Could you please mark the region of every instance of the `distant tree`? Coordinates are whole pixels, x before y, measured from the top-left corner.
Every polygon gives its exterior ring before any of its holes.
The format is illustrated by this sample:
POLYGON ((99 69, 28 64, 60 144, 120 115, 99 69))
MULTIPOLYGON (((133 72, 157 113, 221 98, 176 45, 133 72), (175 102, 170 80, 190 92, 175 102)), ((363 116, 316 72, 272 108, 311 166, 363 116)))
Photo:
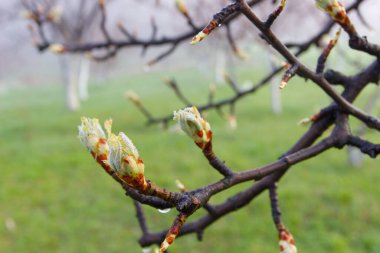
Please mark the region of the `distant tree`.
MULTIPOLYGON (((83 43, 86 39, 93 38, 96 32, 97 22, 100 16, 99 6, 91 0, 22 0, 21 3, 24 8, 23 16, 31 21, 35 22, 36 26, 31 26, 34 42, 37 46, 38 50, 43 51, 49 46, 49 40, 53 40, 60 43, 69 44, 78 44, 83 43)), ((80 105, 80 100, 86 100, 88 96, 88 84, 90 68, 90 62, 85 55, 77 54, 79 55, 68 55, 60 58, 60 62, 65 90, 66 102, 67 108, 74 111, 78 109, 80 105)))
MULTIPOLYGON (((105 24, 107 16, 105 1, 99 0, 100 15, 100 30, 103 35, 104 40, 82 43, 75 41, 63 43, 49 40, 40 32, 42 38, 36 46, 42 50, 49 49, 56 53, 65 53, 92 52, 104 48, 104 55, 92 57, 96 59, 104 60, 114 56, 123 48, 139 46, 145 50, 150 47, 165 45, 170 46, 155 58, 148 62, 149 65, 155 64, 172 54, 182 42, 188 42, 192 44, 207 43, 210 33, 222 26, 226 29, 226 40, 237 57, 244 58, 245 54, 237 45, 234 22, 241 16, 250 27, 257 29, 260 39, 265 41, 265 46, 273 49, 275 53, 283 58, 285 64, 279 64, 260 81, 248 88, 244 88, 227 74, 226 79, 234 94, 221 100, 215 99, 215 88, 210 88, 208 101, 194 107, 174 79, 164 80, 167 84, 184 104, 184 108, 174 113, 175 118, 184 132, 191 137, 209 163, 222 176, 221 180, 190 191, 178 181, 179 192, 171 192, 158 186, 145 178, 144 164, 131 140, 123 133, 116 135, 111 132, 112 121, 105 121, 104 130, 97 119, 82 118, 82 123, 79 127, 80 140, 106 172, 115 179, 135 202, 136 211, 142 234, 139 243, 144 247, 156 244, 160 245, 159 252, 166 252, 176 237, 196 233, 201 240, 203 231, 219 219, 247 205, 264 191, 268 190, 274 223, 279 235, 280 252, 285 253, 297 252, 293 237, 282 221, 277 192, 277 186, 282 177, 295 165, 334 148, 341 149, 346 146, 355 147, 372 158, 376 158, 380 152, 380 145, 371 140, 355 135, 350 129, 352 117, 357 119, 370 129, 380 132, 380 119, 354 106, 353 102, 372 84, 378 85, 380 76, 380 46, 372 43, 359 34, 350 18, 352 12, 362 17, 358 7, 364 6, 365 0, 355 0, 351 5, 345 6, 335 0, 315 0, 320 10, 328 14, 328 21, 323 21, 319 16, 318 25, 314 25, 313 30, 306 33, 308 38, 302 42, 283 42, 272 29, 278 20, 287 11, 286 0, 279 1, 251 0, 236 0, 229 4, 225 1, 221 1, 225 6, 215 14, 209 22, 200 26, 191 9, 186 7, 184 1, 179 0, 175 1, 177 9, 189 27, 170 36, 158 36, 158 25, 152 20, 151 35, 147 40, 141 38, 120 23, 118 27, 126 38, 117 41, 107 29, 105 24), (238 172, 228 166, 213 151, 213 138, 211 124, 202 117, 201 113, 212 109, 216 110, 233 125, 236 124, 235 104, 267 84, 275 77, 282 74, 279 88, 284 89, 295 75, 302 77, 320 88, 333 101, 316 114, 302 120, 300 124, 310 124, 309 128, 277 161, 263 166, 238 172), (342 32, 348 35, 348 45, 350 49, 373 58, 371 63, 350 76, 332 69, 325 70, 326 63, 342 32), (178 214, 170 228, 157 232, 151 232, 147 226, 142 204, 160 209, 177 208, 178 214), (208 202, 212 197, 244 182, 253 181, 256 182, 219 205, 213 205, 208 202), (310 49, 314 44, 322 48, 319 58, 315 59, 316 65, 315 69, 311 69, 304 64, 299 57, 310 49), (265 2, 275 10, 267 12, 264 19, 259 18, 255 10, 265 2), (186 223, 187 218, 202 208, 208 212, 191 223, 186 223), (335 36, 327 43, 323 43, 323 37, 329 34, 336 26, 340 27, 335 36), (229 107, 229 112, 226 116, 222 111, 223 107, 229 107), (340 86, 342 92, 338 92, 333 86, 340 86)), ((137 95, 129 92, 128 96, 147 118, 148 124, 169 124, 173 115, 158 117, 145 107, 137 95)), ((205 6, 214 7, 214 1, 206 3, 199 1, 192 3, 193 7, 203 11, 205 6)), ((32 18, 40 31, 46 19, 32 18)), ((287 29, 297 29, 294 19, 289 18, 287 29)), ((305 13, 302 9, 293 9, 292 13, 299 16, 305 13)), ((307 11, 314 11, 309 5, 305 7, 307 11)), ((180 20, 180 16, 176 16, 175 21, 180 20)), ((156 6, 162 1, 155 1, 156 6)))

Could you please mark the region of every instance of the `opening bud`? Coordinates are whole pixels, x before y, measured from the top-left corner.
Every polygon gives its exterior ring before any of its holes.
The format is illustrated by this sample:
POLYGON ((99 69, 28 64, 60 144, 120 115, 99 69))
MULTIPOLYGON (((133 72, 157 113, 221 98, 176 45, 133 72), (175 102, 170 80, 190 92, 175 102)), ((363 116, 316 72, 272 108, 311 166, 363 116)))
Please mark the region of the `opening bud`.
POLYGON ((59 23, 61 19, 62 15, 62 12, 63 10, 61 6, 54 6, 49 12, 47 16, 47 19, 52 22, 55 23, 59 23))
POLYGON ((339 21, 343 19, 346 15, 346 11, 342 3, 336 0, 316 0, 316 6, 318 7, 330 15, 335 21, 339 21))
POLYGON ((183 0, 175 0, 176 7, 181 14, 187 17, 189 17, 188 9, 187 8, 183 0))
POLYGON ((37 20, 38 18, 32 11, 24 10, 20 12, 20 17, 27 19, 33 20, 37 20))
POLYGON ((98 0, 99 7, 103 9, 104 9, 106 0, 98 0))
POLYGON ((212 140, 212 132, 209 123, 202 118, 199 112, 195 106, 190 107, 174 112, 174 117, 173 119, 178 121, 180 127, 187 135, 191 137, 198 146, 202 149, 204 149, 206 145, 212 140))
POLYGON ((110 148, 108 160, 109 165, 117 172, 126 183, 132 187, 137 187, 141 189, 145 189, 147 185, 144 175, 144 164, 140 157, 137 149, 129 138, 123 133, 119 133, 119 135, 117 136, 113 134, 109 137, 108 143, 110 148))
POLYGON ((242 60, 246 60, 250 58, 249 57, 248 53, 245 52, 245 51, 238 47, 235 47, 233 50, 235 54, 238 58, 242 60))
POLYGON ((212 20, 206 27, 195 36, 193 38, 190 44, 194 45, 198 43, 204 39, 207 36, 216 28, 220 25, 217 20, 212 20))
POLYGON ((280 253, 297 253, 297 249, 295 245, 294 239, 292 235, 288 230, 284 229, 280 231, 279 240, 280 253))
POLYGON ((51 44, 49 48, 51 52, 58 54, 64 53, 66 51, 65 47, 61 44, 51 44))
MULTIPOLYGON (((88 150, 94 157, 95 159, 106 160, 109 152, 109 148, 105 134, 100 124, 98 119, 94 118, 90 118, 82 117, 81 120, 81 125, 77 127, 79 131, 79 138, 81 142, 88 150)), ((112 120, 105 121, 105 127, 108 133, 111 131, 112 120)))
POLYGON ((190 44, 193 45, 194 45, 202 41, 208 34, 207 34, 202 31, 200 32, 195 36, 193 38, 190 44))
POLYGON ((188 191, 187 189, 181 181, 177 179, 176 181, 175 179, 175 183, 178 189, 182 192, 186 192, 188 191))
POLYGON ((140 104, 141 102, 139 95, 133 91, 127 91, 125 94, 125 95, 129 100, 135 104, 140 104))

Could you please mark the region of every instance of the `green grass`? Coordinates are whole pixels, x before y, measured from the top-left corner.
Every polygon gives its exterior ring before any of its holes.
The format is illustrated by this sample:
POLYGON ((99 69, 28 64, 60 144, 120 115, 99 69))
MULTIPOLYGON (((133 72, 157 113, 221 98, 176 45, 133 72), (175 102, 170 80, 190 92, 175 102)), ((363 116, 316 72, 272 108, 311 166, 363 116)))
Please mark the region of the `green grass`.
MULTIPOLYGON (((138 92, 148 108, 158 115, 169 113, 181 106, 174 96, 159 80, 161 75, 174 73, 151 73, 127 77, 102 85, 91 85, 90 100, 84 103, 80 112, 70 113, 63 106, 63 92, 59 86, 24 88, 16 88, 0 99, 0 253, 89 252, 141 252, 137 241, 140 235, 131 200, 126 197, 121 189, 90 157, 77 139, 77 126, 82 115, 103 119, 113 118, 115 132, 124 131, 134 140, 146 165, 146 176, 163 187, 175 190, 174 180, 178 178, 189 188, 193 189, 219 179, 218 174, 209 167, 199 151, 188 137, 171 131, 164 131, 157 127, 144 128, 144 117, 122 95, 128 88, 138 92), (11 220, 15 221, 16 229, 9 229, 5 224, 11 220)), ((379 252, 380 244, 379 160, 366 159, 362 168, 353 168, 348 164, 346 150, 331 150, 317 158, 294 167, 281 182, 279 192, 284 221, 295 236, 299 252, 332 252, 336 253, 379 252)), ((283 93, 284 113, 276 117, 270 111, 269 89, 265 88, 241 102, 236 108, 239 128, 232 132, 215 112, 210 112, 208 118, 213 128, 216 153, 237 171, 266 164, 273 161, 290 147, 307 129, 296 125, 300 119, 313 113, 329 103, 329 99, 310 83, 295 79, 283 93)), ((278 252, 277 236, 271 220, 267 192, 246 207, 220 220, 205 231, 204 241, 199 244, 194 236, 188 236, 177 240, 170 252, 278 252)), ((175 75, 193 101, 200 102, 207 98, 208 78, 189 71, 180 71, 175 75)), ((157 230, 168 227, 176 213, 162 214, 151 208, 146 207, 151 230, 157 230)), ((211 202, 218 203, 248 185, 244 184, 215 197, 211 202)), ((249 79, 256 80, 259 73, 253 73, 249 70, 241 70, 241 75, 249 79)), ((218 98, 232 93, 226 86, 218 88, 218 98)), ((367 135, 379 142, 379 133, 371 132, 367 135)), ((358 105, 366 103, 364 98, 358 105)))

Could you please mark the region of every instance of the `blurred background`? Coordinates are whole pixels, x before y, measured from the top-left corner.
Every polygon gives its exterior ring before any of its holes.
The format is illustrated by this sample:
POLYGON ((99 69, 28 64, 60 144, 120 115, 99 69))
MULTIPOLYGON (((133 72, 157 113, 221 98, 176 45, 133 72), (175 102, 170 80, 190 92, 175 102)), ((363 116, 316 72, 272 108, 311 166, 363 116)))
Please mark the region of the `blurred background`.
MULTIPOLYGON (((115 132, 124 131, 134 142, 146 164, 146 176, 161 186, 176 191, 175 180, 179 179, 191 190, 219 179, 195 145, 172 125, 166 130, 159 125, 147 127, 145 118, 127 99, 125 93, 132 90, 138 94, 146 107, 156 116, 165 116, 184 106, 162 80, 163 77, 175 78, 188 99, 197 105, 207 102, 210 84, 216 87, 216 99, 231 96, 233 92, 223 79, 226 72, 246 88, 257 83, 275 66, 281 64, 282 59, 268 47, 258 35, 256 29, 241 17, 232 23, 232 33, 238 45, 249 57, 242 61, 233 54, 222 26, 196 47, 186 41, 178 46, 173 54, 152 66, 146 64, 169 47, 150 47, 143 56, 141 47, 124 48, 112 59, 102 62, 91 61, 81 54, 56 55, 49 52, 40 53, 34 46, 30 20, 25 18, 25 9, 20 1, 2 0, 0 6, 0 173, 0 252, 142 252, 137 241, 141 234, 135 216, 132 202, 123 192, 119 185, 103 172, 81 145, 77 137, 77 129, 81 116, 96 117, 102 121, 113 118, 115 132)), ((379 252, 380 241, 379 162, 346 150, 331 150, 324 154, 294 167, 280 183, 279 192, 284 221, 295 237, 299 252, 379 252)), ((278 79, 236 104, 237 127, 211 110, 206 116, 213 128, 216 153, 237 171, 260 166, 274 161, 291 146, 308 128, 296 125, 299 120, 313 114, 330 103, 330 99, 311 83, 295 77, 280 95, 277 91, 278 79)), ((204 241, 199 243, 193 235, 176 240, 170 252, 278 252, 277 233, 272 223, 268 195, 264 193, 247 207, 221 219, 205 231, 204 241)), ((149 1, 145 0, 108 0, 106 4, 108 29, 114 39, 124 39, 117 27, 120 22, 139 38, 149 39, 152 33, 151 20, 153 16, 158 27, 158 37, 171 37, 189 30, 186 21, 175 8, 174 0, 149 1)), ((100 16, 96 0, 55 0, 60 16, 57 26, 45 27, 49 38, 60 43, 84 43, 104 40, 99 28, 100 16)), ((272 28, 284 42, 303 42, 313 35, 328 21, 327 16, 314 7, 314 1, 292 0, 272 28)), ((374 60, 347 48, 347 35, 343 33, 326 66, 349 74, 356 73, 374 60)), ((375 0, 367 0, 360 8, 365 22, 354 13, 350 16, 361 34, 374 43, 380 43, 380 3, 375 0)), ((204 24, 229 1, 185 1, 196 25, 204 24)), ((165 214, 146 206, 150 230, 158 231, 169 227, 176 214, 175 209, 165 214)), ((378 87, 370 86, 355 104, 363 109, 368 105, 368 101, 374 100, 373 113, 379 114, 378 87)), ((300 59, 313 68, 322 49, 314 46, 300 59)), ((264 19, 275 7, 271 1, 265 1, 254 9, 264 19)), ((360 123, 354 121, 352 131, 360 131, 379 144, 380 138, 378 133, 363 129, 360 123)), ((213 198, 211 203, 219 203, 248 185, 241 185, 213 198)), ((337 26, 325 40, 334 36, 337 26)), ((354 1, 342 1, 347 6, 354 1)), ((203 214, 201 210, 191 220, 203 214)))

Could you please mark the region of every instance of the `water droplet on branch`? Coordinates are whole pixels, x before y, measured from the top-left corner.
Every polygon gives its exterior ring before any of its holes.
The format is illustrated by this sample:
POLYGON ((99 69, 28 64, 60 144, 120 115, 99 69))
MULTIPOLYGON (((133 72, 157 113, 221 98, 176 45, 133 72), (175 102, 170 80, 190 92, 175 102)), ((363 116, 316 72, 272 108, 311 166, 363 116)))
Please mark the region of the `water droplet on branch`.
POLYGON ((171 211, 171 208, 166 208, 168 209, 158 209, 157 208, 158 212, 165 214, 171 211))

